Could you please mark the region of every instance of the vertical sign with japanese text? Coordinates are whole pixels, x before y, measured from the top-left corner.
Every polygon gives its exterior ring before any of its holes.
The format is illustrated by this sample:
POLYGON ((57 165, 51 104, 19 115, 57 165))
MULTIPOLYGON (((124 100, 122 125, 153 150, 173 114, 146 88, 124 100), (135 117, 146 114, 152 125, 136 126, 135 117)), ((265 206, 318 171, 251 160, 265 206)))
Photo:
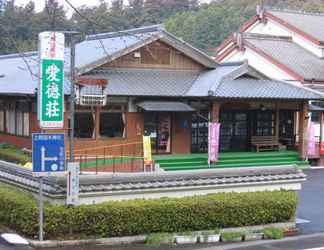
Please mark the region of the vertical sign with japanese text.
POLYGON ((66 204, 69 205, 76 205, 78 204, 79 194, 79 180, 80 168, 80 164, 77 162, 70 162, 68 163, 67 186, 67 193, 66 204))
POLYGON ((146 165, 152 164, 152 160, 151 143, 151 137, 149 136, 143 136, 143 146, 144 160, 144 164, 148 164, 146 165))
POLYGON ((63 114, 64 110, 64 34, 56 32, 44 32, 39 34, 40 67, 40 75, 41 73, 39 88, 38 118, 39 118, 41 128, 63 128, 64 116, 63 114))
POLYGON ((220 127, 220 123, 212 122, 213 123, 209 123, 209 128, 208 133, 209 131, 208 138, 208 160, 209 164, 215 162, 217 162, 218 158, 219 150, 219 141, 220 127))

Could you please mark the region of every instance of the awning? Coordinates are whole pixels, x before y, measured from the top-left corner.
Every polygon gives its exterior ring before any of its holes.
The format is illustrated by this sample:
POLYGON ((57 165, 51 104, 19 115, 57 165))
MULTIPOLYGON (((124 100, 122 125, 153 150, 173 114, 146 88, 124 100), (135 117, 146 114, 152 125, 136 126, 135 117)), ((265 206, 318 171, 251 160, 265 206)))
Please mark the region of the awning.
POLYGON ((324 112, 324 107, 318 106, 313 104, 309 104, 308 106, 308 110, 311 111, 324 112))
POLYGON ((188 105, 184 103, 180 102, 176 102, 158 101, 145 101, 135 104, 146 111, 159 111, 178 112, 191 112, 195 111, 195 109, 188 105))

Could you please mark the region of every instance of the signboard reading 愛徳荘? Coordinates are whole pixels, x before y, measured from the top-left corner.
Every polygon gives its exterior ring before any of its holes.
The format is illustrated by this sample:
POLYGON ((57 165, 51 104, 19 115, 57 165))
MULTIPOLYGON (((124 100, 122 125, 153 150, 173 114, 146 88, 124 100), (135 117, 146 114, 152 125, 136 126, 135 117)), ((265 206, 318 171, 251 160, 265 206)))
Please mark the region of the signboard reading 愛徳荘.
POLYGON ((39 34, 40 52, 40 72, 41 74, 39 88, 39 98, 38 109, 40 125, 41 128, 62 128, 64 119, 63 110, 64 112, 64 34, 57 32, 43 32, 39 34))

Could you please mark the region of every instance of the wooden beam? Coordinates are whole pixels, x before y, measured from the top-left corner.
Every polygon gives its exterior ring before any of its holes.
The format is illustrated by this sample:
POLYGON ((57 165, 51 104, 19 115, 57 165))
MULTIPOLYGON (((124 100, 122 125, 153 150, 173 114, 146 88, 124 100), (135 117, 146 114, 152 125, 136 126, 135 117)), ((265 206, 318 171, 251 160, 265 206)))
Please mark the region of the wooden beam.
POLYGON ((212 104, 211 120, 213 122, 219 122, 220 114, 220 108, 221 104, 219 102, 215 101, 213 101, 212 104))

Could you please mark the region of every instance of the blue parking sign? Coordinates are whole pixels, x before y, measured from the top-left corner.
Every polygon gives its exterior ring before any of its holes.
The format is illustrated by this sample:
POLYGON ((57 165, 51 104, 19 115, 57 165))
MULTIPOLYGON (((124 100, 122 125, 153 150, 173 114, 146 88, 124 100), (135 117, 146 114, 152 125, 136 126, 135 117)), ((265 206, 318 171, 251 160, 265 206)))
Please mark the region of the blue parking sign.
POLYGON ((65 149, 64 134, 40 133, 34 133, 32 136, 32 151, 33 173, 36 175, 45 175, 58 173, 66 171, 65 164, 65 149))

